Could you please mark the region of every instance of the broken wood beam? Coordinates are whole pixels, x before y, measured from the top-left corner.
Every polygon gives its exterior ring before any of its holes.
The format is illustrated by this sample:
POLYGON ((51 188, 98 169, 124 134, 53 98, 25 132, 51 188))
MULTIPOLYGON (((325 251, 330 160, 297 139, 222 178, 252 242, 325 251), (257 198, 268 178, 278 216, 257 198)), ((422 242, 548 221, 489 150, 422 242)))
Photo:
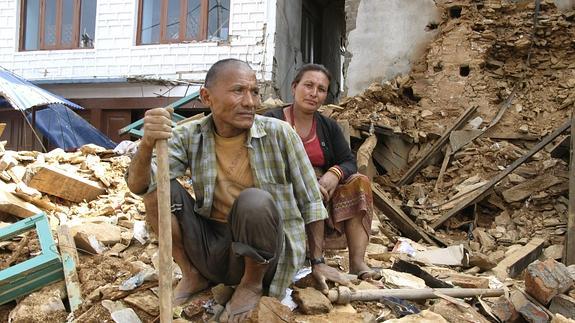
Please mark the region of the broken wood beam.
POLYGON ((42 212, 39 208, 32 204, 21 199, 10 192, 5 190, 0 186, 0 211, 10 214, 14 215, 21 218, 27 218, 42 212))
POLYGON ((79 278, 76 269, 76 265, 79 264, 79 259, 74 241, 67 225, 60 225, 57 230, 58 244, 62 258, 66 288, 71 310, 72 312, 79 308, 83 300, 81 292, 79 278))
POLYGON ((372 156, 373 151, 377 143, 377 135, 373 134, 369 136, 359 148, 357 152, 357 166, 358 172, 364 175, 368 176, 368 167, 370 163, 372 156))
POLYGON ((490 297, 496 297, 504 294, 504 289, 485 289, 463 288, 441 288, 435 289, 431 288, 413 289, 376 289, 351 291, 351 289, 345 286, 340 286, 336 289, 329 290, 327 297, 333 303, 346 305, 353 301, 378 301, 383 297, 395 297, 406 300, 423 300, 441 297, 437 295, 445 295, 457 298, 464 298, 477 296, 490 297))
POLYGON ((27 185, 44 193, 56 196, 74 202, 80 202, 84 200, 89 201, 96 199, 100 195, 104 194, 106 190, 96 182, 84 178, 80 176, 60 169, 53 166, 46 165, 41 167, 31 178, 27 185))
POLYGON ((434 229, 436 229, 450 218, 464 209, 468 206, 480 200, 490 193, 491 188, 512 172, 518 167, 557 137, 564 131, 570 127, 571 121, 567 121, 553 132, 547 136, 524 155, 516 160, 504 170, 500 172, 486 184, 472 193, 471 192, 470 196, 448 212, 433 222, 430 226, 434 229))
POLYGON ((415 176, 427 163, 433 156, 437 152, 438 152, 449 139, 450 133, 454 130, 456 130, 462 126, 473 114, 476 110, 478 106, 471 106, 460 116, 452 126, 447 129, 444 133, 428 150, 424 152, 423 156, 416 162, 412 165, 397 183, 398 186, 402 186, 410 183, 415 176))
POLYGON ((534 238, 528 243, 502 260, 496 267, 492 269, 493 271, 500 280, 503 280, 508 277, 513 278, 523 271, 527 266, 538 258, 541 254, 545 240, 541 238, 534 238))
POLYGON ((575 129, 575 105, 572 110, 571 125, 571 140, 569 176, 569 195, 567 228, 565 240, 564 257, 563 257, 565 265, 569 266, 575 264, 575 172, 575 160, 573 151, 575 150, 575 129))
MULTIPOLYGON (((372 183, 371 188, 372 186, 373 197, 375 206, 385 214, 398 228, 401 233, 407 237, 415 241, 423 240, 428 243, 435 245, 437 244, 425 231, 414 222, 397 206, 389 199, 385 195, 381 190, 372 183)), ((379 219, 381 223, 385 220, 379 219)))

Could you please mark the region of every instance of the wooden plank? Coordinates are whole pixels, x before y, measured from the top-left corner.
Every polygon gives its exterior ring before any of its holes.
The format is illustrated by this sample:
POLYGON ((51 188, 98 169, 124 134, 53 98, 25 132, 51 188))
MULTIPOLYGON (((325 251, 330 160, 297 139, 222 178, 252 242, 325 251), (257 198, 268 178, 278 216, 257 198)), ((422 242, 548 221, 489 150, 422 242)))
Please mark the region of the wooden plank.
POLYGON ((413 144, 409 143, 397 136, 383 136, 383 138, 380 137, 376 146, 373 152, 373 159, 389 173, 395 175, 401 173, 408 165, 409 151, 413 148, 413 144))
POLYGON ((567 121, 553 132, 547 136, 524 155, 516 160, 505 169, 499 173, 487 183, 479 189, 469 195, 469 197, 458 205, 432 223, 431 226, 434 230, 437 228, 450 218, 468 206, 483 198, 490 193, 490 189, 536 153, 543 148, 563 132, 570 127, 571 121, 567 121))
POLYGON ((79 278, 76 269, 76 264, 79 264, 79 259, 74 241, 67 225, 60 225, 57 230, 58 240, 58 244, 62 258, 67 294, 72 312, 78 309, 82 302, 82 294, 81 294, 79 278))
POLYGON ((46 165, 41 167, 28 183, 28 186, 36 189, 42 192, 56 196, 75 202, 80 202, 84 200, 90 201, 105 193, 106 191, 99 183, 86 179, 78 175, 67 172, 55 167, 46 165))
POLYGON ((0 187, 0 211, 10 214, 14 215, 21 218, 27 218, 42 212, 41 210, 34 205, 19 198, 15 196, 10 192, 7 191, 0 187))
POLYGON ((435 153, 439 151, 445 143, 449 140, 449 136, 452 131, 456 130, 462 126, 473 114, 476 110, 478 106, 471 106, 461 115, 451 127, 447 129, 441 137, 426 151, 424 153, 423 157, 413 164, 397 183, 397 185, 402 186, 409 183, 417 174, 427 163, 431 159, 435 153))
MULTIPOLYGON (((398 207, 390 200, 385 195, 381 190, 372 183, 372 188, 374 203, 398 228, 401 233, 407 237, 415 241, 423 240, 428 243, 436 245, 436 242, 429 237, 425 231, 416 224, 398 207)), ((380 221, 384 221, 381 218, 380 221)))
POLYGON ((447 146, 446 150, 440 171, 433 190, 437 191, 438 189, 442 188, 443 184, 443 177, 444 175, 450 160, 452 152, 451 151, 451 146, 447 146))
POLYGON ((575 105, 572 110, 571 125, 571 146, 569 180, 569 196, 567 230, 565 239, 564 258, 563 256, 564 262, 567 266, 575 264, 575 173, 574 175, 575 167, 575 160, 573 152, 575 149, 575 132, 575 105))
POLYGON ((508 277, 513 278, 522 272, 529 264, 537 259, 541 254, 545 240, 541 238, 534 238, 528 243, 502 260, 496 267, 492 269, 493 271, 500 280, 503 280, 508 277))

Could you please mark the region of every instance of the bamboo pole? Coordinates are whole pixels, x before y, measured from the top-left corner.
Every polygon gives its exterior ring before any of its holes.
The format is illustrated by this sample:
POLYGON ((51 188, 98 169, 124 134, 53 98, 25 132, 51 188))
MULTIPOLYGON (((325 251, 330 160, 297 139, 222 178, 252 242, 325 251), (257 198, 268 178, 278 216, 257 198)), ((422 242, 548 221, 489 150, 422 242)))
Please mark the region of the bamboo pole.
POLYGON ((575 105, 572 109, 571 124, 571 142, 570 157, 569 180, 569 195, 568 218, 567 233, 566 231, 564 254, 564 262, 567 266, 575 264, 575 173, 574 175, 575 167, 574 153, 575 149, 575 105))
POLYGON ((160 323, 172 322, 172 244, 171 221, 170 196, 170 183, 167 139, 156 141, 156 149, 158 165, 157 174, 157 192, 159 220, 159 285, 160 307, 160 323))

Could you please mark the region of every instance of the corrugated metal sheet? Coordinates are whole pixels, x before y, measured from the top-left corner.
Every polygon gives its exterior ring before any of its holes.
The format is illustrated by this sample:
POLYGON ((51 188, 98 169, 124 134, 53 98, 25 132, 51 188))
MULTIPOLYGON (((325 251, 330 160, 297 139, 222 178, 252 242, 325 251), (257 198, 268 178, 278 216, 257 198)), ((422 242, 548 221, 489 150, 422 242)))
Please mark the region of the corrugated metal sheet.
POLYGON ((4 97, 9 102, 11 106, 18 110, 26 110, 35 107, 43 106, 51 104, 60 104, 77 109, 82 109, 82 107, 74 103, 49 92, 35 85, 4 69, 0 69, 0 96, 4 97))

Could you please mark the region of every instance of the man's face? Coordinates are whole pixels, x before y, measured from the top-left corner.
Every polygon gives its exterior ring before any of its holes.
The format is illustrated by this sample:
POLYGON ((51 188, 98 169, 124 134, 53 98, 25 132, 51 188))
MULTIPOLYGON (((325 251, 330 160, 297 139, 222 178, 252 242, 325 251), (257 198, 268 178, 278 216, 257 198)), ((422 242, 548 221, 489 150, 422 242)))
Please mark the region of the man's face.
POLYGON ((225 68, 208 88, 202 88, 200 92, 203 103, 209 106, 213 114, 213 118, 217 133, 221 136, 226 137, 230 137, 241 134, 252 126, 256 108, 260 106, 259 88, 258 88, 255 74, 252 70, 245 66, 236 66, 232 65, 225 68))

